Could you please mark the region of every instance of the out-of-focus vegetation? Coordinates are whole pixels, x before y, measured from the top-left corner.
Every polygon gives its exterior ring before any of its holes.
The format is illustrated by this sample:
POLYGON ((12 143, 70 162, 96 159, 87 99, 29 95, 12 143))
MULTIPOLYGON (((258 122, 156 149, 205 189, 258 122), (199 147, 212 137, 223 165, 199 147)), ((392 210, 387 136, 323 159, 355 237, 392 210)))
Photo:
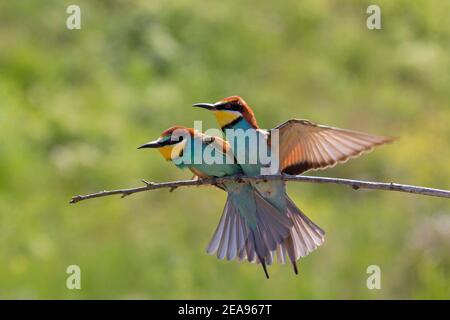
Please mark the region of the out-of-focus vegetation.
POLYGON ((218 222, 225 199, 224 192, 207 187, 149 192, 125 198, 101 198, 69 206, 71 195, 107 189, 139 185, 141 177, 156 182, 190 177, 190 173, 177 170, 152 150, 135 150, 138 145, 158 136, 161 131, 172 124, 192 125, 194 120, 204 120, 204 128, 216 126, 211 114, 189 107, 194 102, 215 101, 230 95, 242 95, 254 109, 261 126, 269 128, 289 118, 307 118, 319 123, 401 137, 398 141, 363 157, 319 174, 331 176, 389 181, 445 188, 450 188, 450 26, 448 1, 377 1, 382 10, 382 30, 369 31, 366 27, 368 1, 189 1, 185 0, 97 1, 1 1, 0 12, 0 298, 378 298, 448 298, 450 294, 450 208, 448 200, 382 191, 353 191, 348 187, 291 183, 288 190, 299 206, 328 233, 325 245, 300 262, 300 276, 294 276, 289 265, 270 266, 271 281, 266 281, 259 266, 243 263, 221 261, 204 253, 206 246, 218 222), (66 268, 73 263, 82 267, 82 290, 66 290, 66 268), (67 5, 77 3, 82 9, 82 30, 66 30, 67 5), (373 264, 382 267, 382 290, 368 290, 366 268, 373 264))

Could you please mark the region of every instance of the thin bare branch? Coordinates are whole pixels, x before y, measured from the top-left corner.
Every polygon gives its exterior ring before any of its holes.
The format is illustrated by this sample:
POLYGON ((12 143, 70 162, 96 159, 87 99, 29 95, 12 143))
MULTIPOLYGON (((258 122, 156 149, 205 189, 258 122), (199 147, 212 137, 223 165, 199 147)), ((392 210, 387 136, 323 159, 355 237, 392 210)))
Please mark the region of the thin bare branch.
POLYGON ((121 195, 122 198, 135 193, 152 190, 168 188, 172 191, 180 187, 185 187, 207 185, 216 185, 228 181, 240 182, 252 181, 261 182, 271 180, 277 180, 327 184, 338 184, 351 186, 354 190, 363 189, 371 189, 395 191, 438 197, 450 198, 450 190, 438 189, 416 186, 393 183, 377 182, 348 179, 311 176, 304 176, 284 175, 280 175, 242 176, 239 175, 220 178, 213 178, 194 180, 185 180, 157 183, 142 180, 145 185, 140 187, 107 191, 103 191, 91 194, 74 196, 69 203, 76 203, 84 200, 114 195, 121 195))

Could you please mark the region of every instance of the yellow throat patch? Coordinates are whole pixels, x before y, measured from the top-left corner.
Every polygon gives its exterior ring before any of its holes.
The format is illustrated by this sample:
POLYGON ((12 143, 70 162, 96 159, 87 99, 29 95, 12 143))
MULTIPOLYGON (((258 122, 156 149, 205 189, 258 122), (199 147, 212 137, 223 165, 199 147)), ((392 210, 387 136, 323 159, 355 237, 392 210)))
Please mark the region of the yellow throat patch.
POLYGON ((235 120, 241 116, 242 115, 238 112, 230 111, 224 111, 220 110, 218 111, 214 111, 214 114, 216 118, 218 123, 219 123, 220 127, 223 127, 227 125, 235 120))
POLYGON ((185 141, 181 141, 183 142, 173 145, 169 145, 158 148, 158 150, 166 160, 170 161, 175 159, 179 157, 185 145, 185 141))

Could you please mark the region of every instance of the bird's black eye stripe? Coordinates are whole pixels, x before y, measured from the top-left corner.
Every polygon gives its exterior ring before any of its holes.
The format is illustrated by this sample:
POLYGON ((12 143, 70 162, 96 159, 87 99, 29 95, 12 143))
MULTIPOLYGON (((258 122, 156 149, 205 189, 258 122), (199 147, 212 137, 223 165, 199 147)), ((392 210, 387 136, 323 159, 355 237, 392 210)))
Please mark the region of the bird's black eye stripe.
POLYGON ((217 110, 224 110, 237 111, 241 111, 241 105, 237 102, 230 102, 228 103, 222 104, 216 107, 217 110))
POLYGON ((216 110, 227 110, 228 108, 228 104, 221 104, 216 106, 216 110))
POLYGON ((181 142, 183 140, 183 136, 181 136, 174 138, 175 137, 171 137, 171 139, 167 140, 168 141, 164 144, 166 145, 171 145, 181 142))
POLYGON ((237 103, 231 103, 230 105, 230 109, 234 111, 241 111, 241 106, 240 104, 236 102, 237 103))

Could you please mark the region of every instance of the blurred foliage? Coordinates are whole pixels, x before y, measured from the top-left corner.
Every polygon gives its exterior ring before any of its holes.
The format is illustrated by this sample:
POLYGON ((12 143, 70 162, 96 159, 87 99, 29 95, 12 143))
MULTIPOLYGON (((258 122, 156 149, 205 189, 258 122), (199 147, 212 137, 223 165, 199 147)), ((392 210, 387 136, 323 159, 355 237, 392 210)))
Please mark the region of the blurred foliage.
POLYGON ((190 173, 180 171, 162 159, 157 152, 136 150, 136 146, 158 136, 161 131, 172 124, 192 125, 194 120, 204 120, 204 128, 216 126, 211 114, 190 108, 191 103, 217 100, 228 95, 242 95, 254 109, 261 126, 270 128, 287 119, 296 117, 330 125, 401 137, 395 142, 359 159, 318 174, 449 188, 450 174, 450 19, 450 1, 377 1, 382 10, 382 30, 369 31, 365 26, 369 1, 193 1, 181 0, 99 1, 77 0, 82 10, 82 30, 66 29, 66 7, 75 1, 1 1, 0 6, 0 292, 0 298, 278 298, 302 299, 317 298, 448 298, 450 294, 450 215, 449 200, 381 191, 356 191, 341 186, 290 184, 289 190, 299 207, 328 232, 325 245, 300 262, 300 276, 294 276, 289 265, 270 266, 271 280, 266 282, 258 265, 220 261, 204 252, 219 219, 226 194, 207 187, 150 192, 123 199, 107 197, 69 206, 71 195, 139 184, 141 178, 157 181, 190 178, 190 173), (66 290, 66 268, 75 263, 82 269, 82 290, 66 290), (373 263, 382 269, 382 290, 366 289, 366 268, 373 263))

